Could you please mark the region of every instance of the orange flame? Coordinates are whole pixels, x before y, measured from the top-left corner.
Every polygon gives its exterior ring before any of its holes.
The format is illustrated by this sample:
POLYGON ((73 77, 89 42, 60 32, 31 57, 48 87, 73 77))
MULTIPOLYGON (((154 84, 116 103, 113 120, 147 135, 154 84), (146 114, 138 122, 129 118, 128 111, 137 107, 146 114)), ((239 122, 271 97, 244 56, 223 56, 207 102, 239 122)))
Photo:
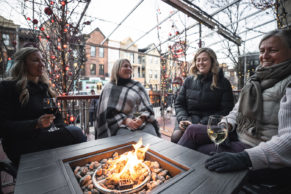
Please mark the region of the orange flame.
POLYGON ((120 179, 130 179, 134 181, 138 180, 140 174, 146 172, 146 169, 142 168, 142 164, 144 160, 145 156, 145 152, 148 150, 149 146, 148 144, 146 147, 142 147, 142 139, 140 139, 137 144, 133 144, 135 151, 127 152, 123 154, 117 159, 113 160, 111 164, 111 168, 108 170, 112 173, 111 176, 108 176, 107 180, 111 181, 114 183, 118 183, 120 179))

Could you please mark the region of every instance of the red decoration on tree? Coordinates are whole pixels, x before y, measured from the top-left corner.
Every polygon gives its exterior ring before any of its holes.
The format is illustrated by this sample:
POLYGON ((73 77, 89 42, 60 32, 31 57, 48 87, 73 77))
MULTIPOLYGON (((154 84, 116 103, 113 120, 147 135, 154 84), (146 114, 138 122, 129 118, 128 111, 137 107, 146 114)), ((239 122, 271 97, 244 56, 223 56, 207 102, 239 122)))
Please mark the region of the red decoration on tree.
POLYGON ((41 27, 40 30, 43 31, 45 30, 44 27, 41 27))
POLYGON ((55 2, 54 1, 50 1, 50 3, 52 6, 55 2))
POLYGON ((50 15, 52 15, 53 12, 51 8, 50 7, 46 7, 44 10, 45 14, 50 15))
POLYGON ((74 116, 70 116, 70 121, 73 122, 75 121, 75 117, 74 116))
POLYGON ((176 35, 179 35, 180 34, 179 31, 176 31, 176 35))
POLYGON ((90 25, 92 23, 89 21, 84 22, 85 25, 90 25))
POLYGON ((61 1, 61 5, 64 6, 66 5, 66 2, 65 1, 61 1))
POLYGON ((32 19, 29 17, 27 17, 27 20, 30 21, 32 19))
POLYGON ((34 24, 38 24, 38 20, 37 19, 33 19, 32 22, 34 24))

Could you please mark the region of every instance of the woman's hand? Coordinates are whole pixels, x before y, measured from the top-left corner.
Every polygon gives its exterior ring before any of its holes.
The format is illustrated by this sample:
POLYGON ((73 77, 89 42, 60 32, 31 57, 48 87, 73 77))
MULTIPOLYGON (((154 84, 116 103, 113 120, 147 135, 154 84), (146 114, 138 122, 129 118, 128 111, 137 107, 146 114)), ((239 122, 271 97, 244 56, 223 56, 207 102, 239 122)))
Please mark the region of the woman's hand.
POLYGON ((35 128, 45 128, 49 127, 52 123, 54 121, 55 117, 53 114, 43 114, 45 115, 40 116, 37 122, 37 127, 35 128))
POLYGON ((234 153, 226 152, 218 153, 212 156, 208 159, 206 160, 205 165, 206 168, 211 171, 222 172, 226 172, 242 170, 247 169, 247 168, 252 166, 249 156, 247 152, 244 151, 239 153, 234 153))
POLYGON ((144 122, 140 119, 135 119, 127 118, 124 120, 124 124, 130 128, 130 129, 134 130, 138 129, 142 124, 144 122))
POLYGON ((188 126, 192 124, 190 121, 186 120, 182 121, 180 121, 179 124, 179 128, 183 131, 185 131, 188 126))
POLYGON ((139 117, 135 119, 134 119, 136 123, 138 125, 138 129, 144 122, 144 119, 140 117, 139 117))

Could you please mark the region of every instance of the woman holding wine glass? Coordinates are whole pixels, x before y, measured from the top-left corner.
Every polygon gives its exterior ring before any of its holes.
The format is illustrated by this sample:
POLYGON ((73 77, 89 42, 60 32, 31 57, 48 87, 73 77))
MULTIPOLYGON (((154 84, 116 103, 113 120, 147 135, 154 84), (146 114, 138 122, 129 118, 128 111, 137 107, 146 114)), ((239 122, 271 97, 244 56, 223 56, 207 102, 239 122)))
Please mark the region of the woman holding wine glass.
MULTIPOLYGON (((251 169, 248 178, 249 182, 263 184, 280 184, 290 185, 291 171, 291 99, 291 29, 278 29, 265 34, 259 44, 260 56, 259 54, 260 64, 256 69, 255 74, 251 76, 242 90, 238 101, 232 111, 225 117, 228 122, 230 131, 235 130, 238 136, 238 140, 230 140, 227 146, 220 146, 225 152, 215 154, 208 159, 205 164, 206 168, 212 171, 221 172, 236 171, 246 169, 251 169)), ((197 142, 201 141, 201 137, 189 136, 188 141, 197 142)), ((215 149, 208 147, 208 153, 215 149)))
POLYGON ((154 112, 147 93, 143 86, 138 82, 131 79, 132 69, 130 61, 126 59, 119 59, 114 64, 112 70, 110 82, 105 85, 100 96, 97 113, 97 127, 95 130, 95 138, 102 138, 110 136, 132 133, 137 130, 142 130, 142 131, 156 136, 160 136, 158 124, 154 116, 154 112))
POLYGON ((171 139, 172 142, 176 143, 179 141, 187 127, 190 125, 192 130, 204 132, 206 130, 199 127, 202 126, 197 124, 207 125, 208 119, 210 115, 227 115, 232 109, 234 105, 234 102, 232 90, 230 82, 224 77, 223 70, 219 66, 215 52, 209 48, 200 48, 196 53, 193 60, 193 64, 190 69, 191 76, 186 78, 179 92, 175 102, 175 106, 177 122, 173 133, 171 139))
POLYGON ((44 150, 86 141, 86 137, 78 127, 65 125, 61 115, 56 106, 55 102, 49 102, 49 107, 46 107, 47 99, 55 98, 56 94, 50 84, 45 68, 44 60, 41 53, 37 48, 31 47, 27 47, 21 49, 15 53, 14 64, 10 71, 10 76, 5 80, 1 81, 0 86, 0 121, 1 135, 3 148, 10 160, 17 164, 22 154, 44 150), (55 127, 53 131, 51 127, 55 127))
MULTIPOLYGON (((193 64, 190 69, 190 71, 193 75, 188 77, 180 90, 175 104, 177 119, 179 123, 179 129, 175 129, 172 135, 172 141, 192 149, 200 150, 200 146, 208 145, 214 148, 216 144, 213 145, 207 134, 207 126, 210 115, 227 115, 234 105, 234 101, 230 82, 224 77, 222 69, 220 69, 215 52, 209 48, 200 48, 195 55, 193 60, 193 64), (199 137, 199 141, 192 141, 192 137, 196 139, 196 136, 199 137)), ((206 150, 202 152, 209 152, 206 150)))

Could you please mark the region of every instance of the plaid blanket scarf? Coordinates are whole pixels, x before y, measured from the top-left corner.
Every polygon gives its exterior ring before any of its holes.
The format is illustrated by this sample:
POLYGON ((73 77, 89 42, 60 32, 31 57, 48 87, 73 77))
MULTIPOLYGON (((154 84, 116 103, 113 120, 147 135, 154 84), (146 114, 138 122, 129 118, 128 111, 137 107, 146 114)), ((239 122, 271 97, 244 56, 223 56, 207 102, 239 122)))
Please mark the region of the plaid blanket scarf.
POLYGON ((147 122, 152 123, 156 130, 158 136, 160 136, 159 129, 156 119, 155 120, 152 104, 150 103, 148 95, 145 90, 143 86, 137 81, 131 80, 130 82, 124 85, 116 85, 110 82, 106 84, 102 91, 101 95, 99 99, 99 103, 97 113, 97 129, 95 132, 95 138, 102 138, 116 135, 119 128, 128 128, 123 123, 124 118, 133 118, 133 114, 138 111, 143 116, 147 117, 147 122))

